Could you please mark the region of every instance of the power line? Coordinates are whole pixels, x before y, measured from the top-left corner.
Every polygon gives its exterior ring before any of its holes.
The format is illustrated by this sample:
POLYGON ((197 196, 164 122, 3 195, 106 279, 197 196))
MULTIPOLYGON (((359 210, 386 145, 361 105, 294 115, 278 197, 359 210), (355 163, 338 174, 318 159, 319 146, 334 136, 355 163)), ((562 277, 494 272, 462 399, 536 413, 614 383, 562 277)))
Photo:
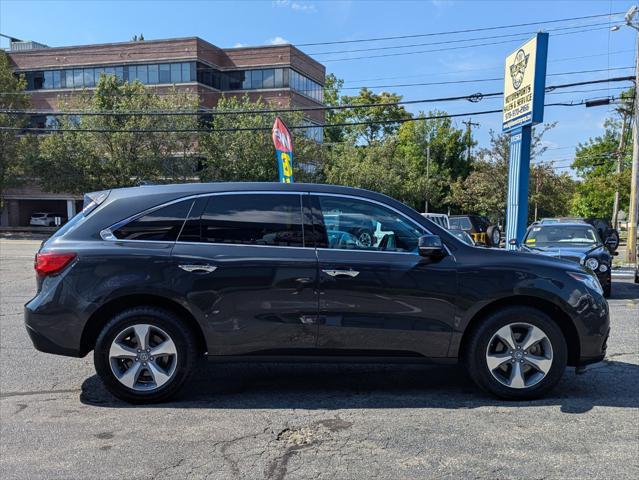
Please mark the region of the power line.
POLYGON ((335 41, 330 41, 307 43, 297 43, 298 47, 311 46, 360 43, 367 42, 392 40, 447 35, 495 30, 530 26, 537 25, 589 19, 605 17, 612 17, 624 14, 624 12, 609 13, 550 20, 531 22, 516 24, 476 28, 451 31, 445 31, 406 35, 370 38, 335 41))
MULTIPOLYGON (((272 131, 272 127, 250 127, 228 128, 199 129, 193 128, 155 129, 78 129, 61 128, 57 129, 34 127, 14 127, 0 126, 0 130, 11 131, 44 132, 52 133, 61 132, 96 133, 199 133, 222 132, 261 131, 268 132, 272 131)), ((319 125, 299 125, 289 126, 289 129, 324 128, 335 127, 346 127, 370 125, 398 124, 418 121, 449 118, 463 117, 501 113, 503 109, 494 109, 474 112, 421 116, 390 120, 347 122, 319 125)), ((546 107, 553 107, 557 106, 572 107, 584 105, 587 101, 583 100, 575 103, 553 103, 545 104, 546 107)))
MULTIPOLYGON (((422 46, 439 45, 475 41, 502 38, 517 37, 533 35, 537 31, 528 31, 499 35, 450 40, 446 40, 434 42, 418 43, 378 47, 374 47, 346 50, 338 50, 319 52, 307 52, 307 54, 313 56, 333 54, 351 53, 373 51, 381 51, 422 46)), ((577 25, 560 27, 546 30, 548 32, 561 31, 573 29, 581 29, 590 27, 609 26, 608 22, 599 23, 584 25, 577 25)))
MULTIPOLYGON (((384 58, 402 56, 437 52, 454 50, 496 45, 501 45, 520 41, 528 37, 523 35, 521 39, 513 39, 500 41, 479 43, 476 44, 441 48, 406 52, 391 53, 376 55, 370 55, 355 57, 331 58, 322 60, 322 62, 334 62, 358 60, 364 59, 368 60, 376 58, 384 58)), ((554 33, 553 38, 560 36, 591 32, 592 31, 609 29, 607 25, 606 27, 601 27, 581 30, 573 32, 567 32, 555 34, 554 33)))
MULTIPOLYGON (((266 109, 234 110, 203 109, 195 111, 103 111, 96 112, 78 111, 31 110, 27 109, 0 109, 0 113, 4 114, 23 115, 81 116, 124 116, 133 115, 156 116, 225 115, 248 115, 318 111, 326 111, 380 107, 442 102, 460 100, 466 100, 476 103, 485 98, 502 96, 503 91, 484 93, 479 92, 471 94, 457 96, 410 100, 405 100, 394 102, 383 102, 363 104, 352 104, 332 106, 301 107, 266 109)), ((634 80, 634 76, 625 76, 546 86, 546 91, 550 94, 569 93, 571 92, 554 92, 554 90, 575 86, 634 80)), ((596 89, 592 90, 572 91, 578 93, 607 89, 596 89)))
MULTIPOLYGON (((503 76, 501 77, 487 78, 483 79, 459 80, 436 82, 424 82, 400 84, 392 84, 368 86, 348 87, 343 87, 342 90, 358 90, 364 88, 370 89, 391 88, 401 88, 417 86, 450 85, 448 84, 469 83, 499 81, 503 81, 503 76)), ((588 73, 594 73, 606 71, 630 69, 636 68, 633 66, 626 67, 618 67, 566 72, 560 72, 547 74, 548 77, 554 76, 573 75, 588 73)))
MULTIPOLYGON (((344 83, 366 82, 384 80, 392 80, 400 78, 410 78, 429 77, 443 75, 460 74, 470 72, 483 71, 497 69, 503 70, 503 63, 502 63, 487 67, 441 72, 436 72, 412 75, 406 75, 370 78, 345 80, 344 83)), ((548 63, 556 63, 603 56, 609 56, 608 51, 603 53, 561 58, 548 60, 548 63)), ((621 50, 610 52, 610 55, 614 55, 632 52, 636 52, 633 48, 626 50, 621 50)))

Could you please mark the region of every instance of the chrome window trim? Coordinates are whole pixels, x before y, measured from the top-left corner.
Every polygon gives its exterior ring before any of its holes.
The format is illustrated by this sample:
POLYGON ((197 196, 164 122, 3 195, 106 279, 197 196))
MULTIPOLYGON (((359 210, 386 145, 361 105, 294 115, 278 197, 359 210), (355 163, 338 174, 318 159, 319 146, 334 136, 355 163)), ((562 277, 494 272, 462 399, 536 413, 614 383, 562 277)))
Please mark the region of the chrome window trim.
MULTIPOLYGON (((135 240, 119 239, 114 236, 113 231, 122 226, 143 216, 165 207, 182 201, 193 200, 192 204, 180 230, 180 234, 197 199, 221 195, 267 194, 286 195, 298 195, 300 199, 300 210, 303 223, 303 195, 327 196, 349 198, 371 203, 384 207, 393 211, 416 226, 424 232, 432 235, 432 232, 425 227, 395 208, 385 203, 356 195, 333 193, 302 191, 248 190, 235 191, 211 192, 195 194, 180 198, 152 207, 113 224, 100 232, 100 237, 104 240, 118 242, 162 243, 171 244, 212 245, 248 247, 310 249, 317 250, 370 253, 385 254, 418 255, 414 252, 402 252, 386 251, 364 250, 334 249, 319 247, 266 245, 202 242, 180 241, 179 237, 174 241, 144 240, 135 240)), ((447 245, 443 243, 448 255, 455 257, 447 245)))
POLYGON ((304 221, 303 214, 303 203, 302 196, 309 193, 305 191, 251 191, 237 191, 211 192, 191 195, 172 200, 168 202, 152 207, 119 221, 100 231, 100 236, 104 241, 125 242, 135 242, 181 244, 197 244, 220 245, 252 246, 286 248, 315 248, 313 247, 300 247, 269 245, 239 244, 235 244, 204 242, 186 242, 178 240, 181 233, 191 212, 196 200, 200 198, 222 195, 261 194, 276 194, 299 195, 300 199, 300 213, 302 222, 304 221), (113 232, 122 226, 127 224, 164 207, 187 200, 193 200, 191 205, 182 225, 176 241, 148 240, 138 240, 118 239, 113 232))

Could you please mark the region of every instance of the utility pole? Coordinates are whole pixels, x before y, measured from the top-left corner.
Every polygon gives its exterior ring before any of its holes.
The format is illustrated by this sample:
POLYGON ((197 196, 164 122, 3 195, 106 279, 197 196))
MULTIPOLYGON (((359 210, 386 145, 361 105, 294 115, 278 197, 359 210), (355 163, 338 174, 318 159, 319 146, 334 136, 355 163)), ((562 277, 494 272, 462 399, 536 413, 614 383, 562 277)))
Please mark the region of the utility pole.
POLYGON ((625 136, 626 124, 628 113, 626 110, 622 110, 622 120, 620 138, 617 154, 616 173, 617 183, 616 183, 614 199, 612 220, 613 228, 617 228, 620 196, 619 185, 619 178, 621 171, 623 154, 625 149, 625 136))
POLYGON ((468 120, 461 122, 466 125, 467 129, 467 160, 470 164, 471 155, 472 137, 472 127, 474 126, 478 127, 481 125, 478 123, 474 123, 470 117, 468 120))
MULTIPOLYGON (((636 38, 636 46, 635 87, 633 119, 633 143, 632 162, 631 185, 628 220, 628 230, 627 253, 626 261, 633 264, 637 262, 637 224, 639 220, 638 200, 639 192, 639 130, 638 126, 639 120, 639 47, 639 28, 634 22, 634 18, 639 11, 639 7, 635 5, 628 10, 624 17, 625 25, 630 27, 637 31, 636 38)), ((612 31, 618 31, 622 25, 616 25, 611 28, 612 31)))
POLYGON ((429 177, 430 155, 430 139, 427 148, 427 154, 426 171, 427 193, 425 203, 425 213, 428 213, 428 209, 429 207, 428 203, 428 198, 430 193, 429 178, 429 177))

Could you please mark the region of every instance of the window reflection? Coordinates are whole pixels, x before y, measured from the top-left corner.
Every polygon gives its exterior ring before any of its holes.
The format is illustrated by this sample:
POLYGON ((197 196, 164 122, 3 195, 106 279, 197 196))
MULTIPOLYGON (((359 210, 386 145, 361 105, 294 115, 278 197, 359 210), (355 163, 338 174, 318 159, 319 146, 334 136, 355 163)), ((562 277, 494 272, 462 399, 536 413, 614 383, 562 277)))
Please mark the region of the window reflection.
POLYGON ((157 84, 182 83, 195 81, 223 91, 281 88, 289 88, 318 102, 323 102, 323 90, 320 84, 291 68, 277 68, 225 71, 219 71, 201 62, 181 62, 177 63, 147 64, 120 66, 106 66, 70 69, 26 72, 28 90, 94 87, 99 81, 101 74, 116 76, 118 79, 132 82, 137 80, 144 84, 152 85, 157 84))

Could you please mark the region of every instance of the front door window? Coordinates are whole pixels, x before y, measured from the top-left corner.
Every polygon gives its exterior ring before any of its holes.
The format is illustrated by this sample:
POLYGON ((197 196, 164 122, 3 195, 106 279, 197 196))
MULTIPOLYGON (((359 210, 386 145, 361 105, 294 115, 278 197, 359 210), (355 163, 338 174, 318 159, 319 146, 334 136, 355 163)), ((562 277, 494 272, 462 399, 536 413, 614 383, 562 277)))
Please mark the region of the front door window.
POLYGON ((326 231, 328 248, 337 249, 401 252, 417 252, 418 239, 422 232, 401 215, 383 206, 357 199, 348 197, 319 196, 320 209, 322 214, 326 231))

